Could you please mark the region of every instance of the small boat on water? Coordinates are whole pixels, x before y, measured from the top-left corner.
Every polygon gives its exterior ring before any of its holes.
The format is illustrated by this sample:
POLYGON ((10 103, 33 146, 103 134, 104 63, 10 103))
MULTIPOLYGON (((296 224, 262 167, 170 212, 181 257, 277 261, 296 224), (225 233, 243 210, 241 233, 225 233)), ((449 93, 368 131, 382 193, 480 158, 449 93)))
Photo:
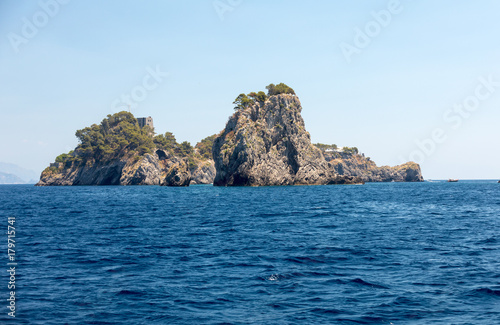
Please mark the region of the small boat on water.
POLYGON ((500 183, 500 180, 497 182, 500 183))
POLYGON ((456 179, 449 179, 448 182, 457 182, 460 180, 456 179))

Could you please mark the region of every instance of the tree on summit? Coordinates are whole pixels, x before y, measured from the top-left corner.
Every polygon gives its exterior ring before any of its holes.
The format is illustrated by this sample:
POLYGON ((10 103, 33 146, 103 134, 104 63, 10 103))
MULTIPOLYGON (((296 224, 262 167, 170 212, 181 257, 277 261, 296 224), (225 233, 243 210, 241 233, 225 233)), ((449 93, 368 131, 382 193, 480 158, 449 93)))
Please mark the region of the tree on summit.
POLYGON ((249 97, 255 101, 261 102, 265 102, 267 99, 267 95, 262 91, 257 92, 259 93, 252 92, 248 94, 248 98, 249 97))
POLYGON ((282 94, 290 94, 295 95, 295 94, 294 90, 290 87, 283 83, 281 83, 277 85, 275 85, 271 83, 271 84, 266 87, 266 88, 268 91, 268 96, 270 96, 282 94))
POLYGON ((235 99, 236 100, 232 103, 236 105, 233 109, 237 110, 245 108, 254 103, 254 102, 252 99, 248 98, 248 96, 243 93, 242 93, 235 99))
POLYGON ((244 109, 257 102, 261 103, 265 103, 269 96, 277 95, 282 94, 290 94, 295 95, 294 90, 290 87, 283 83, 277 85, 271 84, 266 87, 268 94, 262 91, 257 92, 251 92, 248 94, 241 93, 235 100, 233 104, 237 105, 233 108, 236 110, 244 109))

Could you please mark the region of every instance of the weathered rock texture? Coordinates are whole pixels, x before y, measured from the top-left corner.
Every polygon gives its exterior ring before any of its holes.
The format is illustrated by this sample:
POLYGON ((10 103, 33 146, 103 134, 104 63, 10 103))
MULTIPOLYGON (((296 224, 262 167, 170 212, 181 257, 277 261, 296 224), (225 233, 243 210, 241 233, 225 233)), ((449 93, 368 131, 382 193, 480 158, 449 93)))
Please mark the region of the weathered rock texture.
POLYGON ((170 165, 165 179, 162 185, 171 186, 189 186, 191 179, 191 174, 189 170, 187 160, 181 160, 170 165))
POLYGON ((66 167, 63 163, 53 163, 50 167, 43 171, 40 180, 37 184, 39 186, 60 186, 83 185, 153 185, 176 186, 187 186, 190 184, 212 184, 215 176, 215 168, 212 160, 201 161, 198 166, 194 168, 192 174, 188 166, 188 161, 184 158, 179 158, 163 150, 155 150, 154 154, 146 154, 142 156, 137 155, 103 163, 95 162, 87 162, 84 166, 72 164, 66 167))
POLYGON ((191 172, 191 185, 204 184, 212 184, 215 178, 216 172, 215 166, 213 160, 208 160, 203 163, 198 164, 197 168, 193 169, 191 172))
POLYGON ((364 182, 389 182, 393 181, 398 182, 421 182, 424 180, 419 165, 413 162, 409 162, 398 166, 391 167, 387 166, 377 167, 375 163, 362 155, 358 154, 339 152, 325 152, 324 154, 325 158, 332 166, 336 173, 340 175, 360 177, 364 182))
POLYGON ((338 175, 325 159, 321 151, 311 144, 310 135, 305 129, 305 125, 301 115, 302 106, 296 95, 282 94, 269 97, 265 103, 259 102, 238 111, 229 119, 225 128, 215 141, 213 148, 213 156, 217 173, 213 185, 222 186, 255 186, 288 185, 338 184, 362 183, 361 179, 349 176, 345 177, 338 175))

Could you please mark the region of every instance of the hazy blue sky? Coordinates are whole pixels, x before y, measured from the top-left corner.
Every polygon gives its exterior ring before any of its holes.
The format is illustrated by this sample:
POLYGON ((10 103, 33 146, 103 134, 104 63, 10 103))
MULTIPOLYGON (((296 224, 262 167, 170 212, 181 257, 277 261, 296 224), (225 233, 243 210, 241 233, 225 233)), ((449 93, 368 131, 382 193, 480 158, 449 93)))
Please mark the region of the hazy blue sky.
POLYGON ((425 178, 500 178, 498 141, 500 134, 500 2, 494 0, 465 1, 336 1, 203 0, 195 1, 64 1, 60 0, 24 1, 5 0, 0 2, 0 93, 1 124, 0 133, 0 161, 17 164, 40 172, 59 154, 73 149, 78 144, 74 134, 76 130, 101 121, 106 115, 127 107, 118 105, 123 95, 131 97, 132 111, 136 116, 152 116, 158 133, 173 132, 179 141, 189 140, 193 145, 202 138, 220 131, 233 111, 232 101, 239 93, 262 90, 267 84, 283 82, 294 88, 302 103, 305 122, 314 142, 333 143, 343 146, 356 146, 380 165, 393 165, 416 158, 421 164, 425 178))

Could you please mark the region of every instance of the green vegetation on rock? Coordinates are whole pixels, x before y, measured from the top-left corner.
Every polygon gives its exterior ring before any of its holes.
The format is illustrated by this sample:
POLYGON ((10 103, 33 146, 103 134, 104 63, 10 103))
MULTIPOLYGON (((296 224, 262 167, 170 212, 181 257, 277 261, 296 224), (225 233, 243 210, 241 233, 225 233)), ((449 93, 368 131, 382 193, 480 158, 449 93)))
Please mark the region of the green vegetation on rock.
POLYGON ((236 110, 242 109, 246 108, 255 103, 256 102, 252 99, 248 98, 248 96, 243 93, 241 93, 235 100, 233 103, 233 104, 237 105, 233 108, 236 110))
POLYGON ((200 156, 206 159, 212 159, 212 149, 215 138, 216 139, 217 135, 215 133, 214 135, 207 137, 196 144, 195 148, 197 149, 200 156))
POLYGON ((343 147, 343 149, 342 149, 344 153, 351 154, 359 154, 359 151, 357 147, 343 147))
POLYGON ((112 115, 108 115, 99 125, 93 124, 92 126, 77 130, 75 134, 79 141, 79 143, 74 152, 61 155, 56 158, 56 162, 62 162, 66 164, 74 162, 85 162, 90 160, 99 161, 107 161, 124 155, 130 153, 137 153, 141 154, 150 153, 154 147, 152 135, 154 131, 149 127, 140 128, 134 116, 130 113, 123 111, 112 115))
POLYGON ((317 143, 313 145, 320 149, 324 151, 324 150, 331 149, 333 150, 338 149, 337 145, 335 144, 329 145, 327 144, 317 143))
POLYGON ((267 99, 267 95, 262 91, 257 92, 259 93, 252 92, 248 94, 249 95, 247 96, 255 101, 260 102, 265 102, 267 99))
POLYGON ((60 164, 60 168, 70 168, 73 164, 82 165, 90 161, 93 165, 94 162, 103 163, 116 159, 132 157, 137 161, 146 154, 152 154, 153 150, 160 149, 180 158, 188 158, 190 168, 196 168, 199 162, 206 159, 211 159, 211 147, 216 136, 207 137, 197 144, 198 151, 196 152, 191 144, 186 141, 178 143, 173 133, 169 132, 154 136, 154 130, 148 126, 140 128, 135 117, 129 112, 123 111, 112 115, 108 115, 99 125, 95 124, 77 131, 75 133, 79 143, 75 150, 66 154, 62 154, 56 157, 55 162, 60 164))
POLYGON ((271 96, 282 94, 288 94, 295 95, 294 90, 290 87, 283 83, 277 85, 271 84, 266 87, 268 91, 267 96, 263 91, 255 92, 251 92, 248 94, 240 93, 232 104, 236 105, 233 109, 238 110, 243 109, 255 104, 257 102, 263 103, 271 96))
POLYGON ((163 134, 158 135, 153 138, 153 141, 157 148, 160 149, 173 153, 178 144, 174 135, 170 132, 166 132, 163 136, 163 134))
POLYGON ((268 96, 272 96, 282 94, 288 94, 295 95, 295 93, 293 89, 285 84, 283 83, 281 83, 277 85, 271 84, 266 87, 266 88, 268 91, 268 96))

